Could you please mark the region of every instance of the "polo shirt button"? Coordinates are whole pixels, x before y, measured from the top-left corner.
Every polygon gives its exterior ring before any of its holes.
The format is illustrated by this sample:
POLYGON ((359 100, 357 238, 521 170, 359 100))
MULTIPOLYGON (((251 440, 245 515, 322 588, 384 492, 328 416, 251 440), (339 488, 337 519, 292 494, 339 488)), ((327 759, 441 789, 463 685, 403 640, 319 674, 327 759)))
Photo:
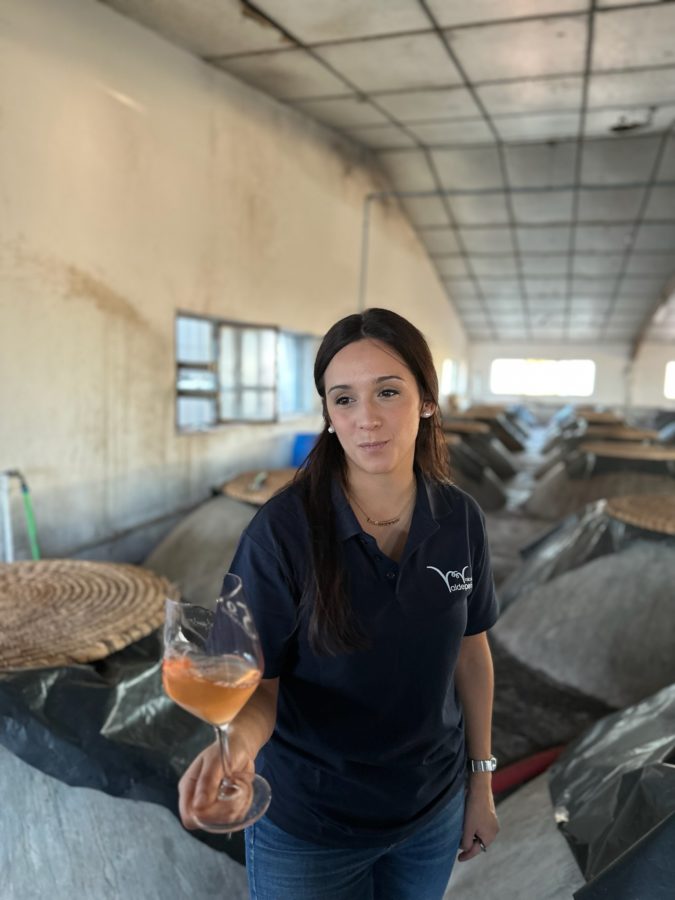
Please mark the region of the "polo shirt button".
POLYGON ((389 579, 393 579, 396 577, 396 573, 394 571, 390 571, 386 573, 386 577, 389 579))

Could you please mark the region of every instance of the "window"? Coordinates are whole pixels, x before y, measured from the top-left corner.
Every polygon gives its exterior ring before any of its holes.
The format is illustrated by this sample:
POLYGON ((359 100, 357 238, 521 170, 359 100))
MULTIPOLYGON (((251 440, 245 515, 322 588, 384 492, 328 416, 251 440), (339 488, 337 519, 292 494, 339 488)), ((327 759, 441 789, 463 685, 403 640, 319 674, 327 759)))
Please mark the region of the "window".
POLYGON ((176 345, 177 367, 176 379, 177 399, 177 424, 179 429, 199 430, 215 426, 216 421, 216 404, 217 388, 215 368, 215 335, 213 325, 209 320, 180 316, 176 320, 176 345))
POLYGON ((665 370, 664 394, 667 399, 675 399, 675 360, 667 362, 665 370))
POLYGON ((228 324, 218 326, 219 345, 218 360, 219 381, 218 385, 219 421, 274 421, 276 417, 276 351, 277 329, 228 324))
POLYGON ((595 363, 591 360, 506 359, 496 359, 492 362, 490 374, 490 390, 494 394, 533 396, 570 396, 587 397, 593 393, 595 373, 595 363))
POLYGON ((320 411, 320 402, 313 383, 313 362, 320 339, 311 335, 280 331, 276 327, 243 324, 179 313, 176 318, 176 360, 177 428, 181 431, 207 430, 228 422, 267 422, 320 411))
POLYGON ((457 385, 458 367, 456 362, 449 358, 443 360, 442 365, 440 391, 441 395, 450 395, 456 393, 457 385))
POLYGON ((320 411, 320 400, 313 383, 313 366, 320 339, 314 336, 289 332, 280 332, 278 347, 279 371, 278 398, 279 416, 286 417, 296 415, 309 414, 320 411))
POLYGON ((277 328, 238 324, 208 318, 179 314, 176 319, 176 360, 177 426, 179 430, 205 430, 228 421, 253 422, 267 422, 276 420, 276 392, 277 328))

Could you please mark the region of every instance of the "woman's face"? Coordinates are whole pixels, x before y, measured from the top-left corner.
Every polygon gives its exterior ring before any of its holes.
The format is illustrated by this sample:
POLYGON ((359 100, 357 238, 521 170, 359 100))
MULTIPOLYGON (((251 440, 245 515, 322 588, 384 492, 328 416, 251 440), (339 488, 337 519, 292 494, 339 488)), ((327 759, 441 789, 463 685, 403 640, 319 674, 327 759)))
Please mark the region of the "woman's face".
POLYGON ((364 474, 408 474, 412 471, 417 433, 421 416, 433 413, 435 404, 423 401, 415 377, 403 361, 387 345, 373 339, 364 339, 348 345, 335 355, 326 369, 324 378, 327 413, 346 456, 349 475, 364 474))

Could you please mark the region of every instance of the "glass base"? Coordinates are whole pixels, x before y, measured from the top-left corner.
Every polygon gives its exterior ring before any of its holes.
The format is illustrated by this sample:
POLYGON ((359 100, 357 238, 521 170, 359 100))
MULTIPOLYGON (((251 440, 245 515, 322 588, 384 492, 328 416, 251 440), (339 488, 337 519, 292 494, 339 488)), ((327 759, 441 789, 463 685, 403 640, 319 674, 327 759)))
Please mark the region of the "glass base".
POLYGON ((267 780, 256 774, 252 780, 234 785, 223 782, 220 787, 218 797, 211 805, 199 810, 199 814, 193 813, 193 817, 199 828, 210 833, 229 833, 241 830, 252 824, 265 814, 271 800, 271 790, 267 780))

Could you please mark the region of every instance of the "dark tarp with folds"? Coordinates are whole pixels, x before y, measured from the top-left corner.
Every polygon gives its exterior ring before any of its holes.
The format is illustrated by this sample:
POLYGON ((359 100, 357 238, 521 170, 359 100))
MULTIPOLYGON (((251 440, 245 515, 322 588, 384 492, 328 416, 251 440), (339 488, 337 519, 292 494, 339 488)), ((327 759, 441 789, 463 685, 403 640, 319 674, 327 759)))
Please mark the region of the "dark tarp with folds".
POLYGON ((675 552, 675 541, 672 537, 632 526, 611 517, 606 510, 607 504, 605 500, 599 500, 584 507, 566 518, 520 551, 523 563, 500 587, 499 593, 500 609, 502 613, 523 591, 532 589, 551 580, 562 573, 578 568, 599 557, 620 552, 634 542, 641 539, 672 544, 675 552))
MULTIPOLYGON (((177 813, 177 781, 193 757, 214 738, 212 729, 171 702, 163 691, 161 681, 161 645, 158 631, 146 638, 94 664, 0 674, 0 743, 17 756, 41 771, 71 785, 94 788, 115 796, 158 803, 177 813)), ((195 832, 195 836, 210 846, 224 851, 239 861, 244 860, 241 834, 228 841, 226 837, 195 832)))
POLYGON ((503 614, 490 633, 495 669, 493 742, 501 762, 510 762, 547 748, 570 741, 602 716, 652 694, 673 680, 675 661, 672 648, 675 625, 675 609, 671 602, 675 580, 675 538, 627 525, 608 515, 604 501, 590 505, 526 547, 522 566, 497 588, 503 614))
POLYGON ((449 452, 451 472, 455 483, 473 497, 479 504, 483 510, 490 511, 502 508, 506 502, 506 496, 502 484, 498 478, 479 456, 465 442, 459 442, 450 447, 449 452))
POLYGON ((596 724, 564 752, 550 770, 550 789, 559 824, 589 884, 574 896, 587 900, 610 898, 614 900, 671 900, 675 894, 675 853, 673 848, 675 801, 675 683, 636 705, 609 716, 596 724))

